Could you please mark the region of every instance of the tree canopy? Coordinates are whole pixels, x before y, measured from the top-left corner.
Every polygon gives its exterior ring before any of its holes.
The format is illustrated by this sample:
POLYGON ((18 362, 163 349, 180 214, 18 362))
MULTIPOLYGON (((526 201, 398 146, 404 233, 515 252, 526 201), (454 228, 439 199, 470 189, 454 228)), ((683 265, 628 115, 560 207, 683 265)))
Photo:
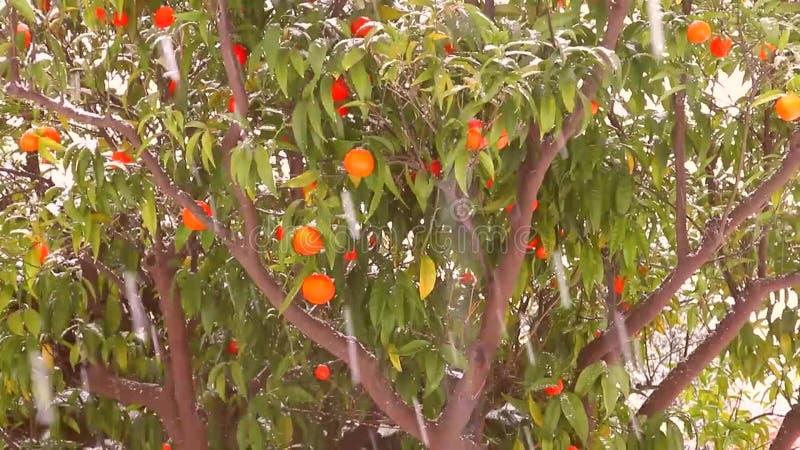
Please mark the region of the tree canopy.
POLYGON ((800 92, 800 5, 787 1, 511 0, 507 3, 410 0, 395 3, 334 0, 299 1, 13 0, 0 4, 3 146, 0 177, 0 449, 114 447, 137 449, 430 448, 436 450, 766 448, 788 450, 800 435, 796 292, 800 279, 798 195, 800 92))

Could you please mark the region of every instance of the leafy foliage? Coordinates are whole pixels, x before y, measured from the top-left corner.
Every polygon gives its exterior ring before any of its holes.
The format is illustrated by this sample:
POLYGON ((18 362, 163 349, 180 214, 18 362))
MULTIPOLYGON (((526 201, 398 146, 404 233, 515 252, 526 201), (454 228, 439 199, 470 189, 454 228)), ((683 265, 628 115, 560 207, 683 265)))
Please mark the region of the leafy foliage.
MULTIPOLYGON (((635 412, 671 368, 699 344, 732 307, 729 299, 754 278, 798 271, 797 182, 773 191, 770 204, 737 228, 634 341, 631 361, 614 359, 577 370, 579 352, 618 315, 646 301, 679 262, 676 253, 675 98, 685 94, 688 239, 696 247, 710 227, 777 170, 793 127, 771 114, 773 101, 784 91, 798 90, 797 4, 760 0, 753 7, 698 1, 689 17, 671 2, 664 3, 664 57, 653 56, 654 35, 644 2, 635 2, 615 52, 601 46, 609 14, 603 1, 511 2, 497 6, 494 20, 472 4, 416 0, 394 5, 283 2, 230 1, 234 40, 250 50, 242 70, 248 105, 245 118, 227 108, 232 94, 223 61, 215 11, 199 0, 175 3, 177 22, 165 31, 152 26, 157 2, 59 1, 48 10, 17 0, 3 6, 4 18, 13 9, 34 33, 30 48, 19 47, 19 75, 33 90, 135 126, 141 147, 118 134, 6 94, 1 102, 5 146, 0 193, 0 426, 9 439, 29 439, 50 448, 77 448, 102 436, 132 449, 157 449, 171 434, 157 410, 84 393, 86 367, 97 363, 128 379, 166 385, 176 347, 167 332, 166 292, 158 287, 151 258, 159 246, 175 247, 169 262, 191 359, 191 380, 211 448, 326 448, 354 433, 356 426, 387 423, 378 406, 352 380, 350 369, 284 320, 291 304, 357 340, 372 353, 400 398, 431 422, 439 418, 481 329, 491 272, 510 252, 536 238, 551 258, 527 249, 505 317, 504 337, 483 393, 483 440, 494 448, 543 448, 680 449, 689 439, 699 446, 754 448, 768 441, 768 418, 731 406, 744 396, 764 411, 780 400, 797 398, 797 315, 784 295, 774 295, 671 409, 638 419, 635 412), (260 222, 255 234, 242 236, 287 295, 280 310, 265 302, 261 290, 214 229, 191 233, 181 222, 181 208, 140 160, 151 151, 176 187, 211 204, 216 221, 235 235, 246 233, 237 186, 254 202, 260 222), (536 144, 564 132, 569 116, 579 119, 578 132, 547 170, 528 235, 509 234, 524 160, 537 156, 536 144), (45 437, 38 429, 29 355, 51 355, 55 417, 45 437), (685 40, 688 22, 707 19, 716 34, 732 36, 734 48, 724 60, 685 40), (336 296, 330 304, 313 307, 297 296, 305 276, 323 272, 335 280, 336 296), (47 124, 60 128, 62 140, 23 157, 14 144, 26 129, 47 124), (354 147, 368 148, 375 160, 374 173, 358 182, 346 176, 341 159, 354 147), (291 236, 298 227, 312 224, 322 233, 324 252, 304 257, 293 250, 291 236), (129 25, 116 28, 95 15, 96 7, 129 15, 129 25), (467 150, 470 121, 477 119, 486 142, 480 151, 467 150), (352 36, 349 19, 372 16, 371 30, 364 38, 352 36), (150 328, 139 330, 131 297, 140 297, 150 328), (235 125, 245 130, 242 141, 226 150, 223 137, 235 125), (350 90, 345 101, 334 101, 330 91, 340 77, 350 90), (597 97, 585 96, 586 79, 604 74, 597 97), (312 373, 319 362, 331 366, 331 380, 317 381, 312 373), (764 61, 757 56, 763 41, 776 46, 775 55, 764 61), (111 161, 113 150, 135 156, 132 165, 111 161), (549 397, 544 388, 564 379, 565 391, 549 397), (615 275, 625 279, 621 296, 611 293, 615 275), (46 242, 52 252, 42 263, 36 242, 46 242), (169 88, 172 71, 178 72, 174 94, 169 88), (226 351, 231 340, 238 342, 238 354, 226 351)), ((5 79, 13 79, 14 59, 0 61, 5 79)), ((403 434, 403 449, 423 445, 403 434)), ((10 39, 0 51, 12 55, 10 39)))

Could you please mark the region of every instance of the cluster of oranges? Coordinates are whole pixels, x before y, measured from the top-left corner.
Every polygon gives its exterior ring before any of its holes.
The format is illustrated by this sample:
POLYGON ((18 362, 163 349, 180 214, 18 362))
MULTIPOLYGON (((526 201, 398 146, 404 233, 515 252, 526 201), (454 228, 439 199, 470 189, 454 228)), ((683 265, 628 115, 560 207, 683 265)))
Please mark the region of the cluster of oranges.
MULTIPOLYGON (((724 37, 718 36, 711 38, 712 32, 711 26, 707 22, 700 20, 695 20, 688 25, 687 32, 687 39, 694 44, 701 44, 711 39, 709 48, 711 54, 718 58, 723 58, 727 56, 732 47, 733 43, 729 37, 724 37)), ((794 93, 786 93, 779 98, 775 104, 775 112, 783 121, 794 121, 800 118, 800 96, 794 93)), ((777 48, 774 44, 764 42, 759 49, 759 58, 766 61, 776 52, 777 48)))
POLYGON ((19 146, 22 151, 27 152, 38 152, 40 145, 40 138, 43 137, 47 138, 60 145, 61 140, 60 133, 53 127, 46 126, 34 129, 30 129, 23 133, 19 141, 19 146))

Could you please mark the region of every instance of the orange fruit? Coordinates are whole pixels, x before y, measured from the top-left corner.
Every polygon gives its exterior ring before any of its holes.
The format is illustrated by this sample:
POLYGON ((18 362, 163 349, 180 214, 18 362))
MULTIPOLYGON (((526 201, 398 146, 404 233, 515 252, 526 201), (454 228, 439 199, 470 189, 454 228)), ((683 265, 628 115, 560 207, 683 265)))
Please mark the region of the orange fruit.
POLYGON ((345 117, 347 116, 349 112, 349 108, 345 107, 339 107, 338 109, 337 107, 337 112, 340 117, 345 117))
POLYGON ((468 128, 467 137, 467 148, 470 150, 477 151, 484 147, 485 140, 479 127, 468 128))
POLYGON ((57 143, 61 142, 60 134, 55 128, 47 126, 45 127, 39 128, 38 132, 41 136, 49 138, 57 143))
POLYGON ((711 40, 710 47, 710 53, 714 56, 718 58, 723 58, 727 56, 732 46, 732 40, 728 37, 723 38, 719 37, 715 37, 711 40))
POLYGON ((786 93, 775 102, 775 110, 778 116, 785 121, 793 121, 800 118, 800 96, 793 93, 786 93))
POLYGON ((236 108, 235 105, 235 98, 232 96, 231 96, 228 101, 228 108, 229 112, 234 113, 236 108))
POLYGON ((500 137, 497 142, 497 150, 501 150, 507 146, 509 142, 509 138, 508 137, 507 132, 504 128, 501 133, 500 137))
POLYGON ((45 13, 49 12, 51 8, 51 0, 41 0, 39 4, 40 9, 45 13))
POLYGON ((361 16, 352 21, 350 25, 350 29, 353 36, 362 38, 366 37, 373 28, 373 26, 368 25, 371 21, 369 17, 361 16))
POLYGON ((321 381, 325 381, 329 379, 331 373, 329 367, 323 364, 321 364, 315 367, 314 374, 315 378, 321 381))
POLYGON ((164 443, 162 446, 162 450, 172 450, 172 448, 170 444, 168 443, 164 443))
POLYGON ((302 256, 312 256, 318 254, 323 248, 323 240, 318 230, 311 226, 300 226, 294 233, 292 239, 292 244, 295 251, 302 256))
POLYGON ((691 43, 698 44, 702 43, 708 40, 711 36, 711 29, 710 25, 706 22, 701 20, 695 20, 688 25, 687 32, 687 38, 691 43))
POLYGON ((103 7, 99 7, 95 8, 95 16, 97 20, 102 22, 106 20, 106 13, 103 7))
POLYGON ((119 27, 124 27, 128 25, 129 21, 128 15, 124 12, 118 13, 120 12, 115 12, 113 16, 112 22, 114 26, 119 27))
MULTIPOLYGON (((182 218, 184 226, 192 231, 202 231, 206 229, 206 227, 188 208, 184 208, 182 214, 182 218)), ((209 217, 214 216, 210 207, 206 202, 200 201, 196 201, 196 203, 209 217)))
POLYGON ((615 276, 614 281, 614 290, 616 294, 620 294, 620 295, 624 292, 625 284, 625 277, 615 276))
POLYGON ((129 164, 133 162, 133 161, 132 157, 125 152, 121 151, 115 151, 112 155, 111 160, 123 164, 129 164))
POLYGON ((548 253, 544 246, 539 246, 536 250, 536 257, 540 259, 547 259, 548 257, 548 253))
POLYGON ((322 305, 327 303, 335 296, 335 288, 333 280, 329 276, 322 274, 316 273, 308 276, 304 279, 301 287, 303 296, 308 302, 317 305, 322 305))
POLYGON ((39 143, 39 136, 32 131, 29 130, 24 133, 20 139, 19 143, 20 149, 26 152, 34 152, 38 151, 39 143))
POLYGON ((37 241, 34 246, 38 253, 38 260, 40 265, 43 264, 45 260, 49 254, 49 249, 46 243, 39 241, 37 241))
POLYGON ((336 78, 331 86, 331 96, 334 102, 342 101, 346 100, 349 96, 351 91, 347 83, 342 76, 336 78))
POLYGON ((774 55, 777 48, 776 46, 765 42, 761 47, 759 54, 759 59, 766 61, 773 55, 774 55))
POLYGON ((452 43, 449 42, 444 45, 444 49, 447 54, 451 54, 455 51, 454 47, 452 43))
POLYGON ((234 339, 233 339, 229 341, 227 349, 228 353, 232 355, 237 355, 239 351, 238 346, 238 342, 234 339))
POLYGON ((301 188, 304 196, 304 198, 308 199, 308 196, 316 189, 317 183, 315 180, 314 182, 313 182, 307 186, 301 188))
POLYGON ((346 153, 343 163, 345 169, 350 176, 360 178, 367 177, 373 173, 375 163, 372 154, 367 150, 363 148, 355 148, 346 153))
POLYGON ((246 47, 241 44, 237 43, 233 45, 233 52, 240 65, 245 66, 248 58, 248 51, 246 47))
POLYGON ((168 87, 168 91, 170 95, 173 95, 177 87, 177 82, 174 80, 170 80, 168 87))
POLYGON ((356 249, 351 249, 353 250, 346 251, 344 254, 344 260, 347 261, 353 261, 357 259, 358 255, 356 249))
POLYGON ((597 114, 597 113, 599 110, 599 105, 596 101, 592 100, 590 104, 592 115, 597 114))
POLYGON ((175 18, 174 9, 168 6, 160 6, 156 11, 154 15, 154 23, 156 27, 163 29, 169 28, 175 22, 175 18))
POLYGON ((279 241, 283 239, 284 234, 284 230, 282 226, 280 225, 275 229, 274 233, 275 239, 279 241))
POLYGON ((23 34, 24 38, 24 47, 27 48, 30 44, 32 40, 32 35, 28 26, 23 23, 18 23, 16 31, 18 33, 23 34))
POLYGON ((490 179, 488 179, 485 184, 486 188, 492 188, 494 185, 494 179, 492 178, 490 179))

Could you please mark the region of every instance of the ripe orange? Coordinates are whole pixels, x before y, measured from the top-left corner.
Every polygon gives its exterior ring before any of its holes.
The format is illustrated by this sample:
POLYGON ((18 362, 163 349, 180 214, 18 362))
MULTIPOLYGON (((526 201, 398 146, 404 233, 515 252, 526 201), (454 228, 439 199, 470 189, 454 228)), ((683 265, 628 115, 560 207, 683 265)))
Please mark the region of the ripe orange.
POLYGON ((541 246, 536 249, 536 257, 540 259, 547 259, 548 257, 548 253, 544 246, 541 246))
POLYGON ((579 450, 579 448, 577 446, 571 445, 565 450, 579 450))
POLYGON ((614 290, 616 294, 621 294, 624 292, 625 284, 625 277, 615 276, 614 281, 614 290))
POLYGON ((112 155, 111 160, 123 164, 129 164, 133 162, 133 161, 132 157, 125 152, 121 151, 115 151, 112 155))
POLYGON ((447 54, 451 54, 455 51, 454 47, 452 43, 449 42, 444 45, 444 49, 447 54))
POLYGON ((344 260, 347 261, 353 261, 357 259, 358 258, 358 254, 356 250, 352 249, 353 250, 346 251, 344 254, 344 260))
POLYGON ((20 149, 26 152, 34 152, 38 151, 39 143, 39 136, 32 131, 29 130, 24 133, 20 139, 19 143, 20 149))
POLYGON ((361 16, 352 21, 350 25, 351 34, 356 37, 365 38, 373 28, 373 26, 367 24, 372 23, 369 17, 361 16))
POLYGON ((347 116, 349 112, 349 108, 345 107, 341 107, 337 108, 337 113, 338 113, 340 117, 345 117, 347 116))
POLYGON ((246 47, 241 44, 237 43, 233 45, 233 52, 240 65, 245 66, 248 58, 248 52, 246 47))
POLYGON ((323 240, 318 230, 311 226, 301 226, 293 233, 292 243, 294 250, 299 254, 303 256, 312 256, 318 254, 323 248, 323 240))
POLYGON ((469 121, 468 125, 468 129, 472 129, 475 128, 480 129, 483 127, 483 123, 481 120, 477 119, 473 119, 469 121))
POLYGON ((316 180, 307 186, 301 188, 303 194, 305 198, 309 198, 308 197, 312 191, 313 192, 316 188, 317 184, 316 180))
POLYGON ((592 100, 590 104, 592 114, 594 115, 595 113, 596 115, 599 110, 599 105, 596 101, 592 100))
POLYGON ((228 353, 232 355, 237 355, 239 351, 238 346, 238 342, 234 339, 233 339, 229 341, 227 349, 228 353))
POLYGON ((55 128, 47 126, 49 127, 42 127, 38 129, 38 132, 41 136, 46 137, 58 143, 62 142, 61 141, 60 134, 55 128))
POLYGON ((174 93, 177 87, 177 82, 174 80, 170 80, 168 87, 168 91, 170 95, 174 95, 174 93))
POLYGON ((228 108, 229 112, 234 113, 236 108, 235 105, 235 98, 232 96, 231 96, 228 101, 228 108))
POLYGON ((337 102, 346 100, 350 94, 350 88, 342 76, 335 79, 331 87, 331 94, 333 101, 337 102))
POLYGON ((32 35, 29 28, 26 24, 22 23, 18 23, 16 30, 17 33, 23 34, 24 38, 24 46, 25 48, 29 47, 32 40, 32 35))
POLYGON ((775 45, 765 42, 761 47, 759 54, 760 59, 765 61, 769 60, 770 57, 774 55, 777 48, 775 45))
POLYGON ((41 241, 37 241, 34 245, 34 247, 38 252, 38 260, 40 265, 43 264, 45 260, 50 253, 47 244, 41 241))
POLYGON ((719 37, 715 37, 711 40, 710 47, 710 53, 714 56, 718 58, 723 58, 727 56, 732 46, 732 40, 728 37, 723 38, 719 37))
POLYGON ((39 4, 40 9, 45 13, 49 12, 51 8, 51 0, 41 0, 39 4))
POLYGON ((540 242, 540 238, 539 237, 535 237, 530 241, 529 241, 526 247, 529 250, 536 249, 540 242))
POLYGON ((106 20, 106 13, 103 7, 96 7, 94 13, 95 11, 95 16, 97 20, 102 22, 106 20))
POLYGON ((170 444, 168 443, 164 443, 162 446, 162 450, 172 450, 172 448, 170 444))
POLYGON ((169 28, 175 22, 175 18, 174 9, 168 6, 160 6, 156 11, 154 15, 154 23, 156 27, 163 29, 169 28))
POLYGON ((304 298, 310 303, 317 305, 322 305, 327 303, 335 296, 335 288, 333 280, 329 276, 322 274, 317 273, 309 275, 305 278, 302 284, 302 293, 304 298))
POLYGON ((687 32, 687 37, 690 42, 695 44, 699 44, 704 42, 708 40, 711 36, 711 29, 710 25, 706 22, 701 20, 695 20, 688 25, 687 32))
POLYGON ((775 110, 778 116, 785 121, 793 121, 800 118, 800 96, 793 93, 786 93, 776 101, 775 110))
POLYGON ((460 278, 460 281, 462 285, 472 285, 475 279, 472 273, 470 272, 464 272, 460 278))
POLYGON ((509 138, 508 137, 506 129, 502 130, 501 135, 497 142, 497 150, 501 150, 507 146, 509 142, 509 138))
POLYGON ((467 147, 469 150, 476 151, 482 149, 485 143, 485 139, 482 133, 480 128, 475 127, 473 128, 469 128, 467 134, 467 147))
POLYGON ((442 163, 437 159, 433 159, 430 164, 426 162, 425 167, 427 171, 437 178, 441 177, 442 173, 442 163))
MULTIPOLYGON (((184 226, 192 231, 202 231, 206 229, 206 227, 188 208, 184 208, 182 214, 182 218, 184 226)), ((196 203, 209 217, 214 216, 210 207, 206 202, 202 201, 196 201, 196 203)))
POLYGON ((112 22, 114 26, 119 27, 124 27, 128 25, 129 21, 128 15, 124 12, 118 13, 120 12, 115 12, 113 16, 112 22))
POLYGON ((325 381, 329 379, 331 373, 329 367, 323 364, 321 364, 315 367, 314 374, 315 378, 321 381, 325 381))
POLYGON ((355 148, 346 153, 343 163, 345 169, 350 176, 358 178, 363 178, 373 174, 375 162, 371 153, 367 150, 363 148, 355 148))
POLYGON ((492 188, 494 185, 494 179, 492 178, 490 179, 488 179, 485 184, 486 188, 492 188))
POLYGON ((276 240, 280 241, 283 239, 284 235, 284 230, 282 226, 280 225, 275 229, 274 234, 276 240))

